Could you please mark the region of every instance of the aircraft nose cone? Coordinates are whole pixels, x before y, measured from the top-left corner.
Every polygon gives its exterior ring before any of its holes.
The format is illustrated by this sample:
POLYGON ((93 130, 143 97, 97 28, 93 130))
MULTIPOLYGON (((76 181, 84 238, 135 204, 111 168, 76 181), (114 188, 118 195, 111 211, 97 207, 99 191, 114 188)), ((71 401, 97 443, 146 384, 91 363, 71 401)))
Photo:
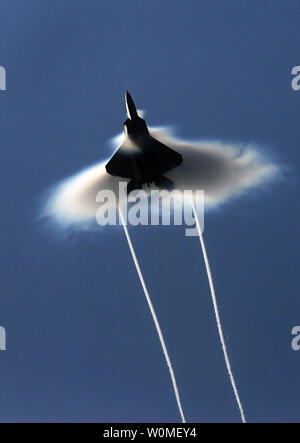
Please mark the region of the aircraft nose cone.
POLYGON ((129 118, 132 119, 138 117, 137 111, 133 100, 129 92, 127 91, 126 90, 125 98, 127 113, 129 118))

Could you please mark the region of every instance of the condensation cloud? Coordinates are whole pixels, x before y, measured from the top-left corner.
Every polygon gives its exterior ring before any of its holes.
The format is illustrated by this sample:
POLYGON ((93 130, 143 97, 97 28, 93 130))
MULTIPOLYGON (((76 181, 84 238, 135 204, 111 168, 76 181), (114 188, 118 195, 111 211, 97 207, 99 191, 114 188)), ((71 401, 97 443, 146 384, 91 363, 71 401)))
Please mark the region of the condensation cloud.
MULTIPOLYGON (((167 128, 149 128, 151 135, 168 146, 174 149, 182 155, 184 163, 164 175, 170 178, 175 184, 175 188, 181 190, 205 190, 205 210, 210 209, 225 203, 233 198, 237 197, 257 186, 262 185, 276 177, 280 170, 279 166, 267 160, 257 146, 249 145, 242 147, 237 144, 202 140, 194 142, 179 139, 167 128)), ((99 205, 96 201, 96 195, 101 190, 108 189, 118 193, 119 181, 130 181, 123 178, 113 177, 106 173, 105 165, 109 158, 89 167, 66 179, 52 188, 43 206, 42 216, 49 218, 58 223, 63 227, 74 227, 80 229, 89 229, 96 225, 95 218, 99 205)), ((113 143, 116 149, 122 142, 123 135, 113 138, 113 143)))

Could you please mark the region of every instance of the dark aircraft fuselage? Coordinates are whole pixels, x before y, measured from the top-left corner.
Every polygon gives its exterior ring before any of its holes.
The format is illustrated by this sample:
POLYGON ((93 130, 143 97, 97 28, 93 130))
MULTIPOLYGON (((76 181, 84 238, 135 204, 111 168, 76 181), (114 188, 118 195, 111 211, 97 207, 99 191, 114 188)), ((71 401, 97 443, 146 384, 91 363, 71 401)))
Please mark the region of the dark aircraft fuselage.
POLYGON ((124 124, 124 130, 127 143, 136 151, 133 161, 134 174, 132 178, 142 184, 147 183, 148 185, 155 180, 156 177, 160 174, 151 160, 151 147, 153 138, 151 137, 145 121, 142 118, 138 117, 136 119, 132 120, 128 118, 124 124))

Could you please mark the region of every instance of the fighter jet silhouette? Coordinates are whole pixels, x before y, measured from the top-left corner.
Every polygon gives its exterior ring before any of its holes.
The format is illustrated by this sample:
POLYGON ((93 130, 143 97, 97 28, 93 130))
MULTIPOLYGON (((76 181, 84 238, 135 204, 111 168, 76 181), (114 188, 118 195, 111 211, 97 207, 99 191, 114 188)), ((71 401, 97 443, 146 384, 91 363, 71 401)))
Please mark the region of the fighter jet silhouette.
POLYGON ((124 123, 125 140, 106 165, 106 170, 110 175, 132 179, 128 182, 127 189, 128 193, 136 189, 141 189, 146 182, 149 187, 152 182, 159 188, 170 190, 174 188, 174 183, 169 179, 162 175, 181 164, 183 160, 181 155, 157 140, 150 135, 146 122, 137 113, 136 107, 130 94, 126 92, 125 98, 127 113, 128 117, 124 123))

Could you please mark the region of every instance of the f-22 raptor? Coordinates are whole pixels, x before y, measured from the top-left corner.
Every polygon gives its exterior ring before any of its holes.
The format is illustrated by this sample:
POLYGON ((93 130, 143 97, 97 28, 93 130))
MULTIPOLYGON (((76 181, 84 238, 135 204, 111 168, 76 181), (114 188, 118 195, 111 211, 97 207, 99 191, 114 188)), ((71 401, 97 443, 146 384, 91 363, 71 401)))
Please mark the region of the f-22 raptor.
POLYGON ((133 100, 129 92, 126 92, 125 98, 127 113, 128 117, 124 123, 125 140, 106 165, 106 170, 110 175, 132 179, 127 183, 127 189, 128 195, 132 190, 141 189, 146 182, 150 188, 152 182, 159 188, 170 190, 174 188, 174 183, 169 179, 163 175, 172 169, 180 165, 183 160, 181 155, 157 140, 150 135, 146 122, 139 116, 133 100))

